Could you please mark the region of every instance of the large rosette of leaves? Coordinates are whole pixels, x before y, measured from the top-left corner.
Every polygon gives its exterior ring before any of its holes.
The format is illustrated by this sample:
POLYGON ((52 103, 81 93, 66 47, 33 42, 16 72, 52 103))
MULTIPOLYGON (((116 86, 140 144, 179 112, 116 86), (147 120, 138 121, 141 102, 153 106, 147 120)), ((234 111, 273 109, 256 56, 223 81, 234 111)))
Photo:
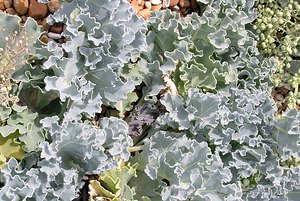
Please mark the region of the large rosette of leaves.
MULTIPOLYGON (((275 118, 276 108, 270 95, 271 87, 269 76, 274 69, 274 63, 272 59, 263 59, 256 48, 256 35, 248 24, 255 18, 254 1, 229 1, 221 0, 212 2, 200 1, 207 4, 202 16, 192 15, 182 18, 167 11, 158 12, 150 18, 149 31, 147 36, 148 50, 137 64, 132 64, 127 67, 127 75, 135 78, 136 83, 140 83, 143 77, 146 85, 143 92, 146 98, 155 95, 164 88, 163 75, 169 73, 179 91, 178 95, 165 94, 160 102, 165 107, 166 113, 160 115, 148 135, 154 135, 145 141, 145 150, 134 161, 139 160, 141 172, 134 181, 144 180, 145 185, 154 190, 146 192, 143 188, 136 187, 141 200, 147 196, 149 200, 184 200, 191 199, 199 200, 203 199, 210 200, 280 200, 295 196, 298 192, 299 180, 299 112, 292 110, 283 115, 281 119, 275 118), (210 153, 224 170, 229 171, 225 180, 221 175, 213 179, 217 182, 213 191, 207 186, 196 187, 193 179, 186 176, 182 179, 184 165, 182 156, 188 148, 193 153, 192 148, 185 146, 182 151, 179 145, 174 146, 169 145, 178 141, 183 142, 182 136, 187 136, 198 143, 206 143, 208 152, 202 151, 199 156, 204 153, 210 153), (204 88, 216 93, 203 93, 204 88), (211 195, 201 194, 202 189, 211 195), (227 189, 232 187, 236 189, 232 191, 227 189), (162 144, 169 139, 170 143, 162 144)), ((201 177, 212 177, 210 172, 200 172, 201 177)), ((209 158, 204 166, 210 167, 209 158)))
MULTIPOLYGON (((184 98, 179 95, 173 96, 166 94, 160 102, 165 106, 167 112, 159 116, 151 133, 156 133, 150 139, 145 141, 145 149, 140 156, 137 156, 139 162, 144 165, 140 167, 151 179, 160 180, 162 184, 156 183, 156 193, 160 193, 164 200, 174 199, 185 200, 189 198, 196 200, 207 198, 207 200, 256 200, 260 198, 267 200, 278 198, 284 199, 300 182, 299 171, 300 167, 299 146, 300 136, 299 127, 300 113, 293 109, 285 114, 278 121, 275 117, 276 108, 269 94, 259 89, 241 89, 230 87, 223 90, 216 94, 203 94, 197 89, 189 89, 188 97, 184 98), (206 163, 194 169, 200 169, 210 164, 208 155, 214 158, 222 171, 228 170, 226 179, 219 175, 210 175, 214 173, 208 171, 199 173, 202 178, 197 180, 200 184, 203 177, 208 177, 215 182, 213 191, 207 186, 196 187, 197 182, 193 184, 194 175, 187 179, 188 176, 183 176, 189 169, 191 165, 181 165, 186 160, 185 151, 198 156, 198 163, 203 154, 207 153, 206 163), (194 148, 188 151, 184 141, 186 136, 195 141, 186 144, 199 143, 206 147, 206 152, 202 150, 196 154, 194 148), (177 140, 185 149, 177 145, 173 147, 172 143, 176 144, 177 140), (201 189, 205 192, 210 192, 209 196, 201 193, 201 189), (168 140, 172 145, 164 143, 168 140), (171 130, 178 132, 167 132, 171 130), (188 184, 183 182, 188 180, 188 184), (230 182, 231 186, 227 186, 230 182)), ((151 197, 152 193, 143 195, 151 197)))
POLYGON ((60 47, 52 41, 49 42, 48 49, 52 54, 42 67, 45 69, 50 69, 54 72, 45 77, 46 91, 53 90, 58 91, 61 101, 69 101, 68 107, 72 113, 71 118, 77 118, 80 113, 86 113, 92 116, 96 112, 100 112, 100 104, 114 107, 121 101, 127 99, 127 95, 134 90, 135 84, 132 79, 121 77, 120 72, 124 65, 130 60, 135 61, 141 52, 145 50, 146 41, 145 34, 145 22, 136 16, 129 3, 123 0, 112 1, 110 0, 101 1, 89 0, 74 0, 69 3, 64 1, 60 10, 48 17, 49 23, 61 22, 66 24, 66 29, 62 34, 68 41, 60 47))
POLYGON ((10 107, 0 107, 0 154, 1 158, 0 162, 0 166, 4 165, 7 160, 11 157, 21 160, 24 156, 26 151, 27 152, 37 151, 40 143, 46 141, 44 136, 45 130, 41 126, 39 122, 40 118, 37 113, 34 113, 25 106, 19 106, 15 104, 10 107))
POLYGON ((42 200, 56 200, 58 199, 68 201, 78 196, 77 193, 82 185, 81 178, 85 173, 98 174, 117 166, 118 160, 128 161, 130 155, 127 148, 132 145, 132 141, 128 134, 128 128, 127 123, 114 117, 102 119, 99 123, 100 129, 86 123, 80 123, 65 121, 59 124, 57 117, 42 119, 43 128, 47 128, 51 143, 47 142, 40 144, 41 151, 40 156, 33 153, 27 156, 20 164, 12 157, 4 168, 0 170, 1 182, 0 199, 4 201, 13 200, 27 200, 31 199, 42 200))
MULTIPOLYGON (((201 7, 203 11, 201 16, 194 13, 185 17, 183 17, 168 10, 153 13, 148 22, 147 43, 148 44, 147 51, 142 54, 140 60, 135 64, 130 64, 124 73, 130 77, 134 77, 137 83, 143 81, 146 85, 144 92, 145 97, 155 96, 164 86, 163 75, 170 75, 177 87, 179 94, 186 95, 189 88, 197 88, 205 90, 213 90, 220 89, 229 84, 237 81, 245 65, 261 65, 255 61, 250 61, 249 56, 253 55, 257 56, 259 53, 256 47, 255 36, 247 27, 256 18, 256 13, 253 7, 255 1, 241 1, 219 0, 210 2, 204 1, 201 7)), ((243 72, 244 78, 250 80, 257 81, 252 72, 243 72)), ((265 71, 263 67, 261 71, 265 71)))
POLYGON ((240 200, 241 194, 240 184, 229 183, 232 177, 232 174, 229 169, 224 167, 222 162, 219 156, 212 153, 207 143, 189 139, 182 133, 176 133, 160 131, 153 135, 150 139, 145 141, 145 150, 137 158, 137 160, 141 166, 145 168, 145 173, 153 180, 157 180, 160 182, 154 183, 149 180, 146 186, 153 187, 147 192, 140 188, 137 189, 137 193, 138 197, 148 197, 149 200, 157 200, 157 192, 160 192, 161 200, 222 200, 226 198, 229 200, 240 200))

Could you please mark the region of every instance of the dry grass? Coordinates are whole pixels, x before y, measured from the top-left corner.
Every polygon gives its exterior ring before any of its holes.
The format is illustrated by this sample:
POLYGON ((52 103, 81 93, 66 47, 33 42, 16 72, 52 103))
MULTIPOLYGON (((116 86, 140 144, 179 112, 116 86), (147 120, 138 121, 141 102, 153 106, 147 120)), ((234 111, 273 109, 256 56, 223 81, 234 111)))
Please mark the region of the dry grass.
POLYGON ((3 39, 6 41, 0 41, 3 44, 5 44, 4 48, 0 48, 0 102, 2 105, 6 105, 10 102, 18 101, 18 98, 14 95, 13 90, 17 83, 16 81, 12 79, 12 75, 15 70, 20 66, 26 63, 25 57, 29 54, 29 41, 31 37, 27 34, 25 30, 20 31, 15 31, 14 33, 10 34, 3 39))

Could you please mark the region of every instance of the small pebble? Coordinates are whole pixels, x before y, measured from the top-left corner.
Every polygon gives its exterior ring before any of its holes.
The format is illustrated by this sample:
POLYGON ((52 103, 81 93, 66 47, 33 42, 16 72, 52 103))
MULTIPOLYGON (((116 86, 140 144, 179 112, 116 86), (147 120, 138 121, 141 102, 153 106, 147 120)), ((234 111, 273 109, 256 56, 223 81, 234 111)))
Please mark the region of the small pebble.
POLYGON ((12 0, 4 0, 4 2, 3 2, 6 9, 9 8, 11 8, 13 3, 12 0))
POLYGON ((198 9, 199 6, 197 0, 191 0, 191 8, 194 10, 198 9))
POLYGON ((15 10, 18 14, 19 15, 25 15, 27 13, 29 6, 29 0, 13 0, 13 6, 15 10))
POLYGON ((53 13, 59 9, 61 5, 60 6, 60 1, 58 0, 49 0, 48 3, 48 8, 51 13, 53 13))
POLYGON ((16 15, 17 14, 15 10, 12 8, 8 8, 4 11, 7 13, 11 15, 16 15))
POLYGON ((42 19, 46 17, 48 13, 48 6, 46 4, 40 3, 33 1, 32 3, 31 1, 29 8, 28 15, 35 19, 42 19))
POLYGON ((190 7, 191 5, 190 6, 190 1, 186 0, 180 0, 179 3, 180 6, 184 8, 190 7))
POLYGON ((57 40, 63 37, 59 34, 51 32, 49 32, 48 31, 47 36, 52 39, 57 40))
POLYGON ((36 21, 38 25, 42 25, 42 21, 43 20, 39 19, 34 20, 36 21))
POLYGON ((291 90, 291 86, 287 84, 284 84, 283 88, 284 88, 290 91, 291 90))
POLYGON ((147 8, 151 10, 152 6, 151 2, 147 1, 145 3, 145 8, 147 8))
POLYGON ((143 17, 145 20, 149 17, 150 17, 151 13, 150 14, 150 9, 142 9, 144 10, 140 10, 138 13, 138 15, 143 17))
POLYGON ((162 7, 164 8, 168 8, 170 4, 170 0, 163 0, 162 3, 162 7))
POLYGON ((0 10, 5 10, 4 1, 2 0, 0 0, 0 10))
POLYGON ((271 93, 271 96, 274 97, 275 97, 275 96, 277 92, 278 91, 273 89, 271 93))
POLYGON ((172 7, 169 8, 173 11, 179 11, 180 9, 180 7, 176 5, 172 7))
POLYGON ((139 5, 142 9, 143 9, 145 5, 145 1, 143 0, 142 0, 139 5))
POLYGON ((42 21, 42 25, 45 31, 48 31, 50 27, 50 26, 47 22, 47 18, 44 18, 42 21))
POLYGON ((157 11, 161 10, 162 6, 162 4, 158 4, 160 5, 152 5, 151 8, 152 11, 157 11))
POLYGON ((284 99, 284 98, 282 94, 278 93, 275 95, 275 99, 279 101, 285 100, 284 99))
POLYGON ((290 90, 283 88, 280 93, 284 96, 286 96, 290 91, 290 90))
POLYGON ((160 0, 150 0, 151 4, 154 5, 158 5, 162 3, 162 1, 160 0))
POLYGON ((141 8, 139 5, 137 0, 132 0, 131 5, 133 9, 137 12, 138 12, 142 9, 141 8))
POLYGON ((27 16, 21 16, 22 22, 26 22, 27 18, 27 16))
POLYGON ((57 33, 59 34, 62 33, 63 29, 63 25, 58 25, 60 26, 51 26, 49 29, 50 32, 57 33))
POLYGON ((126 1, 130 2, 134 10, 140 15, 139 13, 142 13, 142 15, 146 20, 148 15, 150 14, 146 13, 149 11, 142 11, 145 9, 150 9, 150 11, 157 11, 168 8, 172 10, 174 13, 178 13, 183 17, 193 12, 198 12, 196 13, 200 14, 200 8, 198 4, 198 0, 128 0, 126 1), (151 2, 151 7, 150 5, 148 2, 151 2))
POLYGON ((179 2, 179 0, 169 0, 169 6, 171 7, 176 6, 179 2))

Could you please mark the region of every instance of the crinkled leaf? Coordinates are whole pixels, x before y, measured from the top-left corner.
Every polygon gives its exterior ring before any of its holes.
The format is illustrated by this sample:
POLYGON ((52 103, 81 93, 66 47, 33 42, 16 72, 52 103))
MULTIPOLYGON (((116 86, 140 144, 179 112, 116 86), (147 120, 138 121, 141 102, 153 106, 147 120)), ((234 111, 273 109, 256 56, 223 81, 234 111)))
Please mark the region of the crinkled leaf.
MULTIPOLYGON (((9 135, 10 136, 4 137, 0 135, 0 154, 2 159, 3 157, 7 160, 12 157, 13 157, 19 160, 23 158, 25 153, 22 147, 25 144, 21 142, 18 142, 19 133, 18 132, 14 132, 9 135)), ((2 160, 1 160, 2 162, 4 161, 2 160)))

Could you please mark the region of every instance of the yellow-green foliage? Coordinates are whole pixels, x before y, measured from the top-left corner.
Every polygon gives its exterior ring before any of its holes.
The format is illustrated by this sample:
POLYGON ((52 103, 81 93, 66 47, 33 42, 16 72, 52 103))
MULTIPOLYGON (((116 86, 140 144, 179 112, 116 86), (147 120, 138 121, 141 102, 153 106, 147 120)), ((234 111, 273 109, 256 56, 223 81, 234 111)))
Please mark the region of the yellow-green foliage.
POLYGON ((22 159, 25 153, 22 147, 25 144, 19 141, 18 140, 19 135, 17 131, 13 133, 6 137, 2 137, 0 134, 0 167, 4 166, 6 162, 9 158, 13 157, 19 160, 22 159))
POLYGON ((136 177, 136 172, 137 164, 132 165, 132 167, 129 163, 128 165, 120 165, 119 167, 106 171, 103 173, 99 175, 99 179, 101 182, 94 180, 90 181, 90 195, 93 197, 97 197, 106 198, 113 201, 117 201, 132 200, 134 193, 134 192, 127 184, 132 177, 136 177))

